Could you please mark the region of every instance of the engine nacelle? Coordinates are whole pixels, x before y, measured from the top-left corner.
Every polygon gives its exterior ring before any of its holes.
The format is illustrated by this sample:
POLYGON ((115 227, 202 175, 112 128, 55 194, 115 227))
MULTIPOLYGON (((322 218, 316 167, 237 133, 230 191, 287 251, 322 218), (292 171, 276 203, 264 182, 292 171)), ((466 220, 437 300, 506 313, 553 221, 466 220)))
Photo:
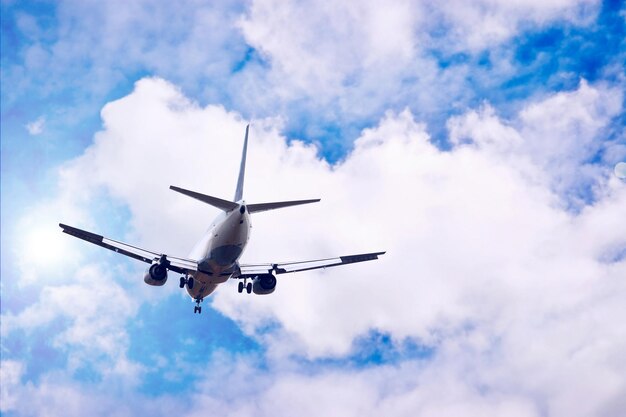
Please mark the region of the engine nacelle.
POLYGON ((153 263, 147 270, 144 276, 144 282, 149 285, 154 286, 161 286, 165 284, 167 280, 167 267, 160 263, 153 263))
POLYGON ((253 286, 252 288, 254 293, 259 295, 270 294, 274 292, 276 286, 277 280, 273 274, 267 273, 269 274, 263 274, 256 276, 253 280, 253 286))

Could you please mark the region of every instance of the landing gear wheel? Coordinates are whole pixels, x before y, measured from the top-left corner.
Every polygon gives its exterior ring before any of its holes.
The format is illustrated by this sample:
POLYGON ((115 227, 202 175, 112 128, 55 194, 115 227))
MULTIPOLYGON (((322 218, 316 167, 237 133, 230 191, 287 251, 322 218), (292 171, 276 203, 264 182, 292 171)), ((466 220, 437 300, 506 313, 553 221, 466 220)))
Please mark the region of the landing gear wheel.
POLYGON ((202 309, 201 308, 200 303, 204 300, 201 298, 197 298, 195 299, 196 305, 194 308, 194 314, 196 313, 201 314, 202 309))
POLYGON ((241 293, 243 292, 244 286, 243 282, 239 282, 238 285, 238 292, 241 293))
POLYGON ((181 275, 180 280, 180 285, 179 283, 180 288, 184 288, 185 284, 185 277, 182 277, 181 275))
POLYGON ((252 283, 248 283, 246 286, 246 292, 249 294, 251 294, 252 290, 252 283))
POLYGON ((193 289, 194 283, 194 279, 193 277, 189 277, 187 280, 187 285, 190 290, 193 289))

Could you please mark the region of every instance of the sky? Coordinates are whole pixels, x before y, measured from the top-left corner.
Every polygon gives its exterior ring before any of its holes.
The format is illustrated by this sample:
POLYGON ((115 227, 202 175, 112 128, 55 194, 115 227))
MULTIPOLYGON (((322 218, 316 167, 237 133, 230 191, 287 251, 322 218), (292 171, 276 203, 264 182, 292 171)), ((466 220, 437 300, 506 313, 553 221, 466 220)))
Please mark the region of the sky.
POLYGON ((262 0, 217 2, 113 1, 1 1, 1 358, 0 411, 3 416, 168 415, 279 416, 623 416, 626 409, 626 179, 620 178, 626 158, 626 5, 619 1, 573 0, 388 1, 262 0), (281 277, 272 296, 238 295, 234 279, 218 288, 198 316, 174 273, 163 288, 143 284, 145 265, 60 233, 59 221, 160 252, 186 257, 218 211, 167 189, 171 184, 228 199, 234 191, 246 124, 251 123, 244 197, 249 203, 321 197, 318 204, 253 215, 250 241, 242 263, 289 261, 384 250, 386 254, 377 261, 281 277))

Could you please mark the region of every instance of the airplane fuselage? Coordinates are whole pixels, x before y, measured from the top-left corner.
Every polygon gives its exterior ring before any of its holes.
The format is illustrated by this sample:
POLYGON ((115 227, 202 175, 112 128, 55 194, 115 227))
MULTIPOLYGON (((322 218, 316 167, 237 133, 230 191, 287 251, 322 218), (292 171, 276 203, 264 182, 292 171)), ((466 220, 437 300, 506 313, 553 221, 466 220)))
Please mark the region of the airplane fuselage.
POLYGON ((214 220, 202 239, 196 244, 189 257, 198 261, 198 271, 194 271, 190 275, 194 280, 193 288, 186 286, 188 294, 195 299, 201 299, 212 293, 218 285, 228 280, 232 274, 238 270, 238 262, 249 240, 251 226, 250 217, 244 202, 241 202, 240 207, 231 211, 221 213, 214 220))

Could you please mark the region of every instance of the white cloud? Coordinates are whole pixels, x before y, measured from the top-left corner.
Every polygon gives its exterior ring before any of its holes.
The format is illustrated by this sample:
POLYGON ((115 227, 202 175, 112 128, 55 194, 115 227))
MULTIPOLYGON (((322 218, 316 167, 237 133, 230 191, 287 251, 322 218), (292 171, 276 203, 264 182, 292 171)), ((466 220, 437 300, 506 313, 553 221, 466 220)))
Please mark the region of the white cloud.
MULTIPOLYGON (((81 118, 118 86, 124 85, 137 73, 147 72, 173 80, 205 101, 231 103, 247 115, 285 114, 297 119, 296 109, 302 109, 327 121, 360 120, 381 115, 388 108, 399 108, 409 103, 421 112, 436 115, 467 102, 474 94, 463 88, 468 78, 487 80, 488 89, 496 79, 510 79, 514 56, 498 47, 527 30, 564 20, 583 25, 596 16, 599 5, 597 0, 505 1, 483 0, 471 3, 456 1, 435 4, 425 1, 394 0, 382 6, 374 1, 332 2, 324 1, 282 2, 259 0, 249 3, 208 4, 192 2, 174 6, 168 2, 88 3, 67 0, 59 3, 56 12, 59 31, 47 33, 43 22, 24 14, 20 16, 19 29, 31 42, 24 50, 24 61, 3 70, 4 84, 16 86, 4 95, 9 105, 31 89, 43 97, 55 95, 69 77, 80 91, 75 100, 56 113, 69 124, 81 118), (488 74, 459 63, 442 69, 433 51, 448 57, 460 52, 470 54, 489 49, 492 67, 488 74)), ((309 126, 308 134, 319 138, 318 126, 309 126)))
MULTIPOLYGON (((247 261, 286 260, 382 249, 389 252, 377 262, 285 277, 272 297, 240 297, 231 285, 220 289, 211 301, 214 307, 234 320, 268 350, 269 373, 260 372, 254 360, 215 357, 205 366, 209 371, 192 398, 142 398, 133 390, 144 370, 128 358, 127 319, 135 318, 140 304, 179 290, 174 283, 148 292, 137 275, 136 283, 114 277, 120 267, 85 265, 84 244, 61 234, 55 224, 60 220, 109 235, 110 210, 99 216, 90 212, 102 197, 130 210, 128 235, 113 237, 184 256, 216 211, 166 189, 171 183, 228 198, 232 195, 245 122, 240 115, 218 106, 201 107, 168 82, 155 78, 138 81, 134 92, 102 109, 104 127, 83 155, 61 168, 58 199, 25 209, 15 247, 22 284, 40 292, 38 301, 15 314, 3 298, 2 335, 33 334, 59 318, 69 322, 51 342, 54 348, 69 352, 68 371, 46 373, 37 381, 24 380, 26 363, 2 361, 2 408, 26 415, 135 415, 142 413, 205 415, 207 409, 227 415, 291 415, 296 407, 303 415, 389 415, 618 416, 626 405, 624 307, 625 188, 609 171, 625 154, 619 138, 603 156, 609 165, 587 163, 606 144, 602 136, 611 118, 623 111, 621 89, 583 82, 577 90, 534 99, 507 120, 487 103, 448 120, 453 148, 445 152, 432 145, 427 126, 416 122, 411 111, 391 111, 356 141, 354 151, 333 166, 318 157, 315 147, 281 137, 281 119, 255 120, 252 131, 246 191, 248 200, 321 197, 319 205, 256 215, 247 261), (354 351, 354 340, 373 330, 390 335, 394 344, 407 339, 433 347, 434 357, 365 369, 322 367, 313 371, 296 358, 343 358, 354 351), (90 362, 105 381, 82 387, 66 375, 90 362), (591 187, 595 202, 580 198, 579 188, 591 187), (563 202, 576 202, 579 213, 563 210, 563 202), (112 388, 120 383, 130 394, 112 388)), ((361 118, 410 104, 415 111, 443 114, 466 103, 468 75, 498 79, 515 71, 511 54, 498 46, 529 29, 564 20, 586 25, 600 9, 598 1, 532 0, 484 2, 389 2, 382 11, 377 3, 253 1, 238 26, 231 24, 240 11, 190 3, 184 6, 150 2, 88 4, 69 0, 59 5, 59 37, 53 46, 37 43, 49 36, 31 17, 21 16, 19 26, 34 43, 24 52, 23 66, 3 70, 3 84, 18 86, 6 96, 9 102, 33 80, 23 74, 42 74, 37 94, 53 94, 58 83, 69 75, 90 97, 107 94, 129 74, 147 69, 176 80, 211 102, 231 102, 250 114, 285 114, 296 105, 328 119, 361 118), (485 75, 461 64, 442 69, 430 54, 433 49, 448 54, 489 50, 494 68, 485 75), (230 73, 245 54, 246 42, 265 58, 264 64, 251 62, 231 78, 230 73), (90 71, 70 72, 86 64, 90 71)), ((25 126, 31 135, 44 132, 44 116, 25 126)))
POLYGON ((105 378, 118 375, 123 375, 128 385, 132 385, 141 371, 141 367, 129 361, 125 355, 129 344, 129 336, 126 331, 126 320, 135 315, 138 307, 132 294, 112 279, 111 272, 92 266, 85 266, 71 275, 72 282, 68 284, 51 283, 39 280, 41 290, 38 301, 16 314, 8 312, 2 314, 2 339, 9 337, 19 330, 23 331, 30 335, 58 319, 68 320, 68 325, 49 342, 60 351, 68 353, 67 370, 71 373, 84 368, 93 369, 105 378))
POLYGON ((299 94, 304 90, 307 95, 313 92, 326 96, 329 92, 343 87, 349 77, 361 78, 364 70, 397 72, 398 68, 407 65, 415 56, 413 27, 419 20, 418 11, 406 1, 391 2, 382 10, 371 2, 348 2, 344 3, 324 2, 300 2, 254 1, 246 18, 241 23, 243 32, 248 42, 267 56, 276 71, 276 84, 283 84, 278 95, 299 94))
POLYGON ((24 371, 24 368, 22 363, 18 361, 8 360, 2 360, 0 363, 0 380, 3 382, 0 385, 0 411, 7 413, 6 412, 17 409, 18 399, 13 390, 13 388, 18 386, 22 375, 24 371))
MULTIPOLYGON (((366 369, 327 369, 311 372, 294 369, 288 359, 282 360, 283 367, 266 372, 260 371, 254 358, 215 354, 206 364, 206 378, 193 386, 193 394, 150 397, 140 394, 130 395, 107 385, 97 387, 81 386, 61 378, 54 379, 46 378, 36 384, 10 387, 21 401, 21 415, 37 415, 45 411, 48 415, 79 416, 87 412, 91 415, 134 415, 147 413, 166 416, 174 413, 190 417, 206 415, 208 409, 215 414, 230 416, 289 416, 297 408, 299 415, 362 416, 390 415, 396 416, 434 415, 451 416, 503 416, 538 417, 544 415, 563 415, 580 416, 599 415, 613 417, 621 415, 623 403, 619 390, 608 397, 604 407, 594 409, 587 400, 612 382, 604 380, 582 381, 587 390, 574 397, 558 398, 559 384, 548 388, 548 397, 533 397, 533 392, 521 390, 516 385, 518 381, 497 381, 501 384, 493 387, 487 379, 500 377, 489 372, 493 367, 493 352, 476 353, 476 342, 449 351, 433 361, 406 361, 396 366, 379 366, 366 369), (566 407, 553 407, 555 398, 566 407), (484 367, 486 372, 476 372, 484 367)), ((581 384, 579 376, 573 372, 568 375, 567 385, 581 384)), ((542 376, 539 372, 530 378, 540 380, 542 376)), ((604 375, 612 380, 618 374, 604 375)))
POLYGON ((532 156, 554 176, 559 190, 566 189, 590 174, 581 171, 587 167, 591 168, 592 163, 587 164, 604 144, 606 138, 599 136, 613 118, 622 112, 623 91, 619 88, 591 87, 583 80, 576 91, 556 94, 542 102, 528 107, 519 115, 524 127, 522 133, 525 139, 525 145, 532 156))
POLYGON ((41 134, 44 130, 46 121, 45 117, 42 116, 32 122, 28 123, 25 127, 30 135, 36 136, 41 134))
MULTIPOLYGON (((562 148, 554 146, 575 129, 585 150, 565 144, 563 162, 575 167, 585 163, 582 153, 594 148, 597 135, 614 111, 615 90, 583 84, 578 90, 530 103, 511 121, 502 120, 488 105, 449 121, 456 146, 445 152, 432 145, 424 124, 416 123, 409 111, 388 114, 377 126, 364 131, 345 161, 332 166, 317 157, 315 148, 296 141, 287 145, 272 119, 253 122, 246 179, 247 201, 321 197, 319 205, 256 215, 245 261, 286 260, 387 249, 380 261, 284 277, 272 297, 247 297, 237 294, 233 283, 221 287, 212 299, 213 306, 239 324, 268 348, 268 361, 278 365, 292 355, 314 358, 341 357, 350 353, 355 339, 373 330, 389 334, 394 342, 407 339, 435 348, 434 358, 362 371, 332 370, 309 374, 280 367, 252 393, 257 402, 225 402, 209 392, 193 400, 198 413, 210 406, 232 415, 280 414, 291 407, 312 408, 311 398, 324 398, 314 405, 335 404, 341 414, 408 415, 618 415, 626 384, 623 353, 626 349, 626 326, 616 318, 626 314, 620 295, 626 290, 626 260, 615 256, 625 248, 626 224, 622 221, 626 189, 614 175, 591 175, 598 191, 595 202, 576 214, 563 209, 551 179, 561 173, 550 162, 562 148), (565 106, 575 112, 557 121, 543 115, 565 106), (263 401, 283 395, 289 387, 289 404, 263 401), (406 381, 389 392, 389 381, 406 381), (280 325, 274 330, 266 330, 269 320, 280 325)), ((102 113, 105 128, 83 155, 62 168, 62 198, 75 198, 72 190, 103 190, 129 207, 131 231, 124 239, 184 256, 215 212, 209 207, 169 192, 170 183, 229 199, 234 189, 245 122, 236 114, 216 106, 201 107, 185 98, 174 86, 160 79, 141 79, 133 93, 106 106, 102 113)), ((74 327, 61 335, 58 342, 77 346, 106 332, 110 334, 96 348, 123 357, 125 337, 116 337, 118 319, 135 313, 129 300, 111 319, 98 318, 96 307, 87 307, 86 319, 106 320, 88 332, 77 305, 70 310, 48 290, 52 310, 77 318, 74 327)), ((125 298, 123 289, 109 282, 96 287, 104 299, 125 298)), ((57 290, 79 300, 82 289, 69 286, 57 290)), ((27 310, 15 326, 28 327, 27 310)), ((34 316, 46 318, 42 305, 38 305, 34 316)))
POLYGON ((516 36, 521 32, 530 27, 542 27, 553 21, 567 21, 577 24, 588 24, 596 15, 600 6, 600 2, 595 0, 551 0, 547 1, 533 0, 518 0, 514 1, 500 0, 482 0, 470 3, 456 0, 443 3, 436 6, 440 13, 444 25, 449 24, 452 32, 447 42, 452 41, 461 48, 467 48, 471 50, 479 50, 492 46, 516 36))
MULTIPOLYGON (((80 383, 71 380, 61 373, 54 372, 45 375, 35 383, 30 382, 20 385, 13 385, 13 381, 6 381, 7 389, 11 391, 16 403, 8 415, 15 416, 53 416, 78 417, 87 415, 92 416, 135 416, 140 413, 147 413, 151 415, 162 416, 172 415, 184 408, 184 404, 169 397, 159 398, 153 398, 136 394, 134 391, 130 391, 123 381, 114 381, 108 380, 95 386, 87 383, 80 383), (176 403, 176 408, 171 407, 176 403)), ((6 383, 3 379, 3 390, 6 383)))
POLYGON ((214 102, 222 99, 225 93, 223 87, 229 83, 228 77, 232 70, 245 55, 246 46, 233 23, 242 6, 234 2, 209 4, 195 1, 176 5, 166 2, 140 1, 126 2, 84 2, 72 0, 64 0, 55 3, 47 13, 30 15, 16 11, 19 34, 28 40, 20 44, 22 61, 14 61, 3 67, 2 77, 3 85, 13 87, 3 89, 3 103, 10 106, 23 100, 26 93, 43 101, 64 94, 63 105, 55 109, 55 121, 63 120, 65 126, 71 126, 93 115, 94 110, 117 88, 126 86, 129 79, 136 77, 137 72, 166 75, 196 92, 200 85, 205 96, 214 102))
POLYGON ((599 2, 583 0, 577 1, 562 0, 550 1, 523 0, 514 2, 489 0, 474 2, 459 1, 436 3, 425 1, 412 2, 403 0, 387 2, 383 8, 376 1, 340 2, 258 0, 253 2, 241 22, 241 28, 247 42, 261 52, 271 66, 264 80, 270 84, 263 94, 280 101, 306 97, 319 106, 319 113, 332 106, 351 116, 383 112, 380 107, 410 102, 423 111, 445 104, 447 108, 457 100, 461 100, 469 93, 458 87, 465 84, 469 68, 463 64, 441 69, 431 51, 435 50, 445 56, 460 52, 472 53, 491 48, 494 69, 488 73, 492 78, 510 71, 510 56, 496 48, 529 28, 537 28, 555 20, 568 20, 578 24, 588 23, 596 14, 599 2))
POLYGON ((577 90, 553 94, 540 101, 527 105, 513 121, 508 122, 500 120, 495 113, 494 109, 487 104, 477 111, 473 110, 463 115, 451 118, 448 122, 452 143, 459 144, 469 140, 486 151, 498 153, 500 158, 521 169, 521 164, 532 162, 530 169, 546 177, 552 189, 571 203, 583 205, 580 195, 580 189, 598 183, 598 177, 607 174, 607 167, 592 163, 595 156, 607 145, 606 130, 612 119, 622 112, 623 91, 618 87, 609 88, 603 85, 592 87, 583 79, 577 90))

